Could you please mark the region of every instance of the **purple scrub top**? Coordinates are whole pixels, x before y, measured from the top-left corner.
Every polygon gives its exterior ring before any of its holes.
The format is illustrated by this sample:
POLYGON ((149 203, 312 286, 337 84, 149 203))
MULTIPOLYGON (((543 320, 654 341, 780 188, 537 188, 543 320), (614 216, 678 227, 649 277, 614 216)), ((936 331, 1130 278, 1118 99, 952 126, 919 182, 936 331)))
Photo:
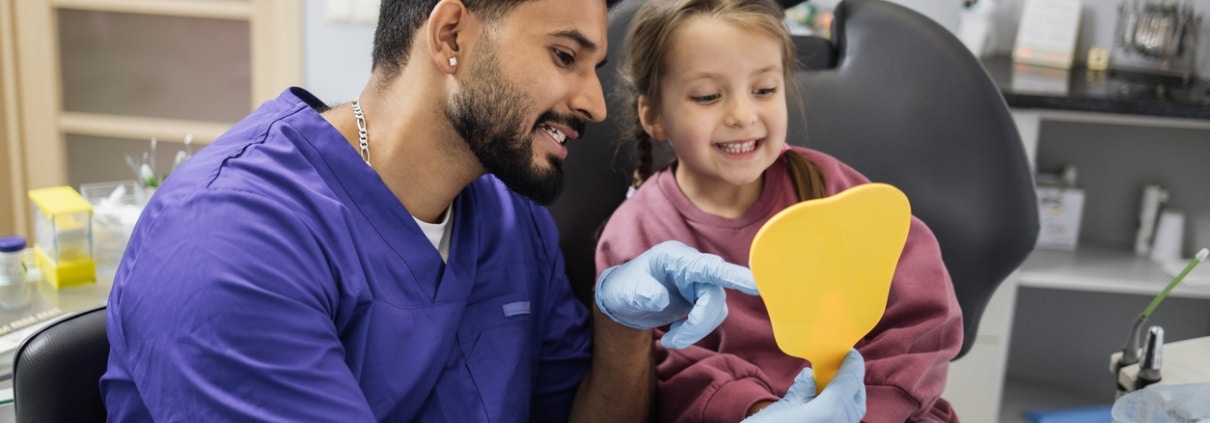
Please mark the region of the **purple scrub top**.
POLYGON ((343 136, 317 113, 327 107, 305 90, 293 88, 265 104, 170 175, 143 212, 116 275, 108 307, 109 365, 100 385, 111 421, 411 421, 488 422, 565 421, 575 389, 589 367, 591 339, 586 308, 574 299, 563 269, 555 225, 545 209, 511 192, 490 174, 466 187, 455 200, 451 246, 446 264, 401 204, 343 136))

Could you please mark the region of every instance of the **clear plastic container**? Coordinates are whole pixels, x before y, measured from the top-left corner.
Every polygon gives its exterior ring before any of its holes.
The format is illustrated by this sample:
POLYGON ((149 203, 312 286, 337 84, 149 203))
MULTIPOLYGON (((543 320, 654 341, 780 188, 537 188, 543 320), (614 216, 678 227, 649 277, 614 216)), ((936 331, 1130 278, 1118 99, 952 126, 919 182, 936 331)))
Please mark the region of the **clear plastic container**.
POLYGON ((37 266, 42 270, 43 276, 55 289, 89 283, 96 281, 95 262, 92 249, 92 206, 73 188, 66 186, 53 187, 31 190, 29 196, 33 205, 33 216, 35 224, 35 246, 37 266))
POLYGON ((19 236, 0 237, 0 308, 8 310, 20 309, 26 307, 31 303, 32 295, 32 284, 28 282, 27 269, 24 258, 26 247, 26 239, 19 236))
POLYGON ((120 261, 133 230, 134 226, 148 199, 148 193, 137 180, 118 181, 86 184, 81 185, 81 194, 93 207, 92 222, 93 226, 92 249, 95 255, 98 275, 112 275, 120 261))
POLYGON ((1112 423, 1197 423, 1210 421, 1210 387, 1210 383, 1190 383, 1192 384, 1154 385, 1135 391, 1123 396, 1115 402, 1112 411, 1112 423))

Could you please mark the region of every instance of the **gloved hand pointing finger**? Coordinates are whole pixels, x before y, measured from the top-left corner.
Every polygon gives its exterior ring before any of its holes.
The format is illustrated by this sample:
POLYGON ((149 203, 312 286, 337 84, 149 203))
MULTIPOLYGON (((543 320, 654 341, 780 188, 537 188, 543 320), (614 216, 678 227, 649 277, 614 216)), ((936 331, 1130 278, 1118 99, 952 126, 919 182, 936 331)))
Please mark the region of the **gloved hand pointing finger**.
POLYGON ((606 269, 598 279, 595 296, 597 304, 602 312, 618 323, 637 329, 649 329, 669 324, 674 324, 662 341, 667 348, 683 348, 693 344, 714 330, 725 318, 727 314, 724 288, 732 288, 751 295, 758 295, 750 269, 724 262, 719 256, 703 253, 675 240, 658 244, 629 262, 606 269))

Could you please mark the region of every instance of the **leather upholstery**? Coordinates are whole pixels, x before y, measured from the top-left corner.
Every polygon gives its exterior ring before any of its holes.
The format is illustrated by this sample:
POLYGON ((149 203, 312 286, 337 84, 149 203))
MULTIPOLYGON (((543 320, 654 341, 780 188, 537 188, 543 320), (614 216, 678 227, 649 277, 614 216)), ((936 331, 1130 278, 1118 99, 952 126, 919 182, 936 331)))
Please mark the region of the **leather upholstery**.
POLYGON ((16 419, 17 423, 36 422, 102 422, 106 421, 106 413, 99 389, 99 381, 106 369, 109 349, 106 331, 106 309, 102 307, 64 318, 35 333, 20 346, 14 356, 13 367, 13 381, 16 419))

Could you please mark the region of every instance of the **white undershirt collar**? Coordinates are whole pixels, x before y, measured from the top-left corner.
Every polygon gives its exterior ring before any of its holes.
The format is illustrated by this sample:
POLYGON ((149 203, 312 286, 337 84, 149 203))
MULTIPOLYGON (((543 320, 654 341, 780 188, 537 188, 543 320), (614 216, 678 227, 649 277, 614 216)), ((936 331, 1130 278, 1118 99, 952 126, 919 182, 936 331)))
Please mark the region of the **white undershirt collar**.
POLYGON ((428 223, 412 216, 416 222, 442 258, 443 262, 447 260, 450 247, 450 238, 453 209, 452 204, 444 213, 444 217, 440 223, 428 223))

